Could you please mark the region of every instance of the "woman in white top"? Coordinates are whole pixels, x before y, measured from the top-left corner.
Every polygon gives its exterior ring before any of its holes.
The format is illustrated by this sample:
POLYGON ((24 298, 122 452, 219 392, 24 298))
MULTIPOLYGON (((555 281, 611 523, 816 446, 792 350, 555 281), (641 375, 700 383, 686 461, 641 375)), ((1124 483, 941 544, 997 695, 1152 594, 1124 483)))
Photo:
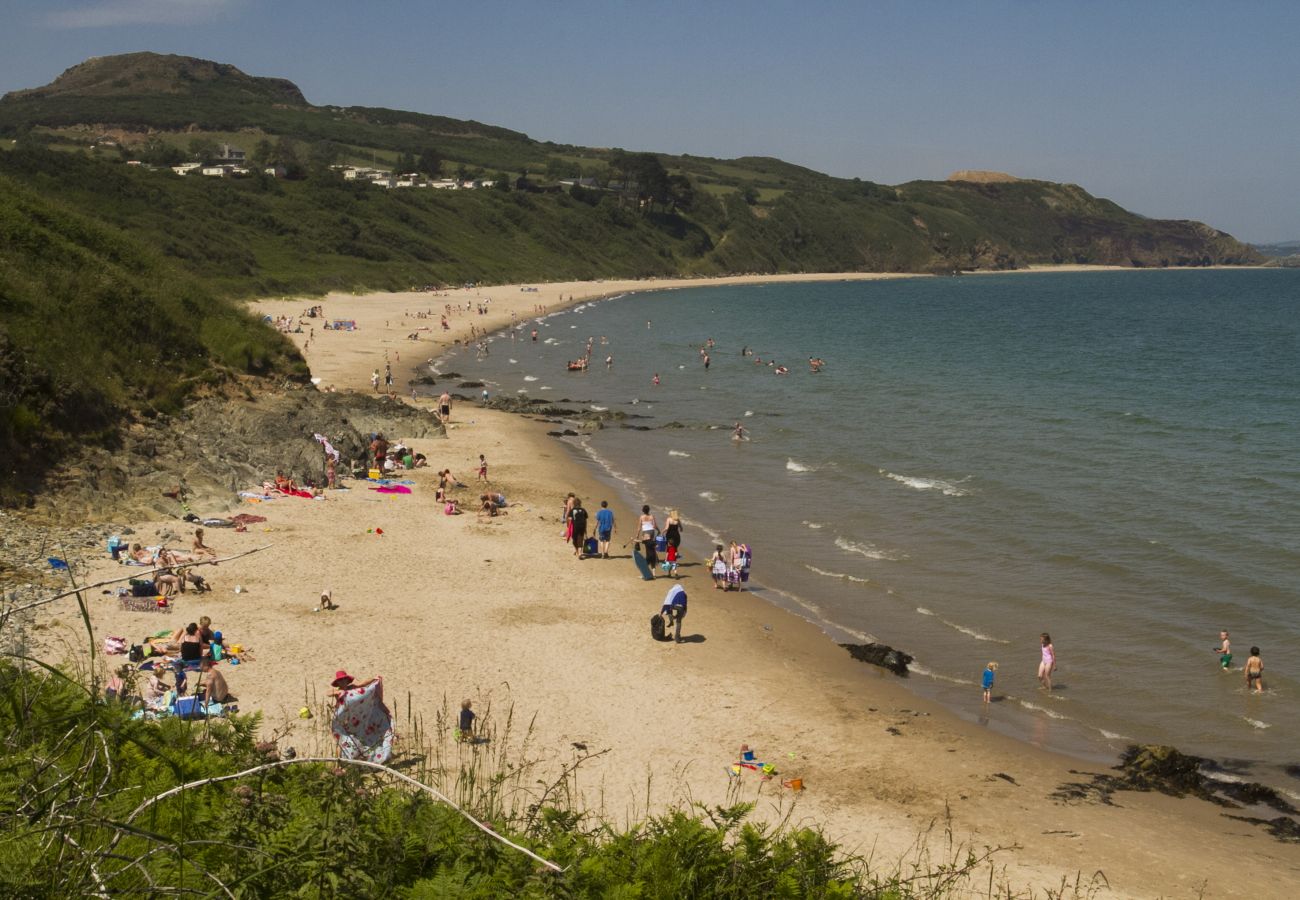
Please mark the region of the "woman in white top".
POLYGON ((642 513, 638 520, 638 533, 643 545, 643 552, 652 575, 657 567, 658 563, 656 540, 658 532, 657 520, 650 512, 649 504, 642 506, 642 513))

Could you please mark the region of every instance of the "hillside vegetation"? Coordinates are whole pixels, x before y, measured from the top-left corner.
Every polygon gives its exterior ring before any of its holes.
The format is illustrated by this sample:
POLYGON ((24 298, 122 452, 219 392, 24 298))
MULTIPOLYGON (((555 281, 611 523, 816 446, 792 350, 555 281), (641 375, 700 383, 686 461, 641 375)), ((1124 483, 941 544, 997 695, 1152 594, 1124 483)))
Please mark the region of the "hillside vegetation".
POLYGON ((302 376, 302 363, 291 348, 240 312, 229 298, 338 289, 403 289, 422 284, 815 271, 951 272, 1057 262, 1149 266, 1255 263, 1263 258, 1229 236, 1200 223, 1145 219, 1071 185, 1002 177, 886 185, 835 178, 771 158, 712 159, 540 143, 510 129, 436 116, 376 108, 313 106, 288 80, 252 77, 231 66, 185 57, 138 53, 87 60, 44 87, 7 94, 0 105, 0 235, 0 448, 9 463, 0 474, 0 494, 79 441, 112 442, 123 418, 174 408, 204 385, 241 375, 302 376), (343 179, 335 166, 348 162, 469 177, 490 175, 497 187, 477 190, 387 189, 343 179), (229 179, 175 174, 168 164, 210 158, 221 143, 238 144, 256 164, 250 177, 229 179), (585 185, 561 188, 560 179, 582 176, 585 185), (262 163, 278 167, 285 178, 262 174, 262 163))
POLYGON ((305 366, 292 345, 232 302, 215 295, 133 236, 50 200, 5 174, 0 174, 0 452, 5 460, 0 486, 3 495, 83 441, 112 445, 123 418, 173 411, 195 391, 243 374, 305 376, 305 366))

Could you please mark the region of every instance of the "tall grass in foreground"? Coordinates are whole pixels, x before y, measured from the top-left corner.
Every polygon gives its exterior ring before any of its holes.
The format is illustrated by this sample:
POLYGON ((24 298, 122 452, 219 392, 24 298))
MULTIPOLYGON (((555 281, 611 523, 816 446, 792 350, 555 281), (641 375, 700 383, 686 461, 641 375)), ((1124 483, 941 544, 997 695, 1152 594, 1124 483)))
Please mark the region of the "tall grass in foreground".
MULTIPOLYGON (((519 722, 513 709, 481 711, 483 743, 458 743, 452 737, 452 707, 444 700, 431 723, 412 713, 411 697, 390 697, 402 741, 388 771, 375 772, 327 761, 282 760, 285 748, 257 742, 259 715, 212 721, 136 721, 127 706, 100 701, 94 645, 80 663, 57 669, 36 661, 28 650, 24 620, 0 614, 0 895, 18 897, 198 895, 224 897, 682 897, 899 898, 967 896, 1013 897, 998 850, 973 847, 957 839, 946 821, 919 835, 909 857, 887 865, 846 854, 814 827, 792 825, 792 807, 772 825, 753 818, 754 804, 734 792, 725 804, 655 803, 647 784, 645 808, 621 825, 583 808, 580 775, 603 750, 576 748, 567 762, 541 764, 532 722, 519 722), (537 855, 529 856, 496 838, 505 838, 537 855), (482 828, 451 806, 452 802, 487 828, 482 828), (429 799, 433 790, 451 803, 429 799)), ((318 727, 298 755, 332 755, 327 702, 308 695, 318 727)), ((1090 897, 1105 879, 1063 885, 1049 897, 1090 897)))

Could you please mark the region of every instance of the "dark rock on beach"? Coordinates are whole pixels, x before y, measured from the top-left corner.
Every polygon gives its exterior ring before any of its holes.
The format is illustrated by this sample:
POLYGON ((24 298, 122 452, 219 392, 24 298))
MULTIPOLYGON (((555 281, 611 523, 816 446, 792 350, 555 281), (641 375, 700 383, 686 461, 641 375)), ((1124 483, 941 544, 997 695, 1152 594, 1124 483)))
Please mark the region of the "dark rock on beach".
POLYGON ((458 384, 457 387, 462 389, 481 388, 485 386, 483 381, 463 381, 458 384))
POLYGON ((856 660, 885 668, 902 677, 908 677, 908 665, 914 660, 911 655, 883 644, 875 643, 865 644, 840 644, 856 660))

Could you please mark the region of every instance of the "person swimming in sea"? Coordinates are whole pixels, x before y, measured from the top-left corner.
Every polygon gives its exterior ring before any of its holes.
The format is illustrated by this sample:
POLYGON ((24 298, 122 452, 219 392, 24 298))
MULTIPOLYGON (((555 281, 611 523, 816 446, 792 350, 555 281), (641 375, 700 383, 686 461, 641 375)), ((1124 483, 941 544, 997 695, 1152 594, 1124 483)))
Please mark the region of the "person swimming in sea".
POLYGON ((732 440, 737 441, 748 440, 747 431, 739 421, 734 422, 732 440))

